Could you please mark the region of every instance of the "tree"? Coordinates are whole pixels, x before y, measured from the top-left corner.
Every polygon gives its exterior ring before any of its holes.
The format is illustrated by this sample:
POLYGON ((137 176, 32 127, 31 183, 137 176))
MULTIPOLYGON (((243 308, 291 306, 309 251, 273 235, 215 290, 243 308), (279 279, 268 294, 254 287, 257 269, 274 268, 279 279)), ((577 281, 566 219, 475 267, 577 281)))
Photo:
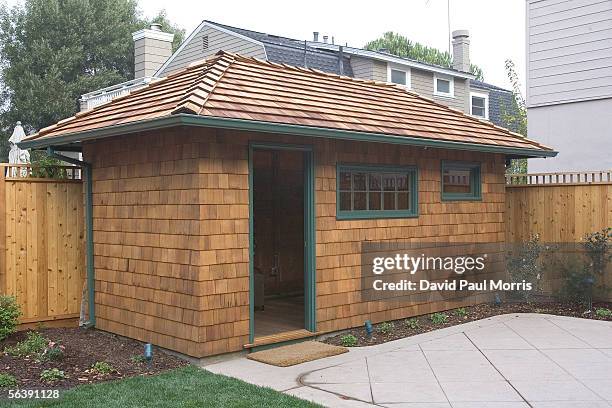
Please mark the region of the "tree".
MULTIPOLYGON (((512 129, 523 136, 527 138, 527 120, 526 103, 521 91, 521 86, 513 60, 507 59, 505 62, 505 69, 512 86, 513 94, 512 102, 510 107, 503 103, 500 106, 500 115, 504 127, 512 129)), ((527 159, 514 159, 511 163, 506 172, 510 174, 523 174, 527 172, 527 159)))
MULTIPOLYGON (((391 54, 401 57, 409 58, 426 63, 452 68, 452 57, 448 52, 444 52, 434 48, 425 46, 417 42, 413 42, 404 36, 393 32, 385 32, 383 36, 367 43, 364 48, 370 50, 377 51, 381 49, 385 49, 391 54)), ((474 64, 470 65, 470 72, 475 75, 477 80, 484 81, 484 75, 482 69, 474 64)))
POLYGON ((136 0, 28 0, 10 9, 4 5, 0 5, 0 89, 2 102, 0 106, 0 129, 5 151, 6 141, 16 121, 21 120, 27 133, 36 131, 78 112, 78 99, 82 94, 131 79, 134 75, 134 51, 131 33, 148 25, 153 21, 161 23, 163 28, 174 32, 177 44, 184 36, 184 32, 171 25, 163 11, 151 21, 140 17, 136 0))

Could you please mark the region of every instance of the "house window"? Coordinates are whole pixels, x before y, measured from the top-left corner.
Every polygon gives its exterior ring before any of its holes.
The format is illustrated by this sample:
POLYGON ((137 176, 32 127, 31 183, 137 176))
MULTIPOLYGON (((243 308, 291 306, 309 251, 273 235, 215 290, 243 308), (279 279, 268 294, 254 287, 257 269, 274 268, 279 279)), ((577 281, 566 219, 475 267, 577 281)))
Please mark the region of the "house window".
POLYGON ((454 97, 454 81, 452 77, 442 76, 434 74, 434 95, 450 97, 454 97))
POLYGON ((457 162, 443 161, 441 165, 441 180, 442 200, 481 200, 481 168, 480 163, 464 162, 457 162))
POLYGON ((341 219, 414 217, 418 215, 417 200, 417 172, 415 167, 398 167, 359 165, 339 165, 337 169, 337 218, 341 219))
POLYGON ((470 92, 470 111, 471 115, 484 119, 488 119, 488 96, 486 93, 482 93, 470 92))
POLYGON ((405 86, 410 88, 410 70, 409 68, 388 64, 387 71, 387 82, 389 82, 405 86))

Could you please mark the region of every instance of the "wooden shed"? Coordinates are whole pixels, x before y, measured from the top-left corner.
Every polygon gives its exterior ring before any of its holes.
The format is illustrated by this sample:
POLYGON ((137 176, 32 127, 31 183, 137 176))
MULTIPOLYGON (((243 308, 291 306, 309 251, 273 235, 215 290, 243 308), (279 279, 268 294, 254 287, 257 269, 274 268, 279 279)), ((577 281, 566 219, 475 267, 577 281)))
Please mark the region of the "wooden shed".
POLYGON ((510 158, 555 156, 556 151, 417 95, 397 85, 354 79, 222 53, 136 91, 53 125, 28 138, 21 146, 55 151, 82 150, 91 183, 90 280, 95 298, 93 321, 99 329, 142 340, 195 357, 201 357, 358 326, 368 319, 377 322, 448 309, 449 302, 381 302, 364 300, 361 295, 361 248, 364 242, 398 242, 404 240, 465 239, 477 242, 500 242, 504 240, 505 164, 510 158))

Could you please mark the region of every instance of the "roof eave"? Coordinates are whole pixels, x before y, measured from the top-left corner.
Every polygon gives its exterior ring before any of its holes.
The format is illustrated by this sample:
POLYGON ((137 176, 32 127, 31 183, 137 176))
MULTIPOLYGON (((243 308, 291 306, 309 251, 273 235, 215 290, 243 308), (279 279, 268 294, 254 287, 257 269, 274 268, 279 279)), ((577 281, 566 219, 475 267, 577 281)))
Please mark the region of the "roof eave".
POLYGON ((225 129, 255 131, 265 133, 273 133, 347 140, 417 146, 436 148, 497 153, 515 157, 553 157, 557 155, 556 151, 533 148, 518 148, 459 142, 436 140, 415 136, 398 136, 383 134, 298 125, 239 119, 195 115, 182 113, 170 116, 118 125, 87 131, 72 133, 53 137, 25 140, 18 144, 20 148, 42 149, 50 146, 75 145, 83 141, 177 126, 194 126, 225 129))

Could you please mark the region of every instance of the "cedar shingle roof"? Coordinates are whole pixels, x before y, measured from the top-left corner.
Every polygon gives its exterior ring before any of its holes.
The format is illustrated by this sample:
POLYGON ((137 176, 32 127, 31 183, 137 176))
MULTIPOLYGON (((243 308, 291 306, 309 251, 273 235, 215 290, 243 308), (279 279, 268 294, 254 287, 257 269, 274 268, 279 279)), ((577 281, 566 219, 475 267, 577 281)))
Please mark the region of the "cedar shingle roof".
POLYGON ((48 139, 49 145, 56 137, 120 125, 183 114, 246 120, 394 136, 403 136, 420 139, 553 152, 549 148, 504 129, 482 121, 391 84, 348 78, 313 70, 272 63, 228 53, 222 52, 215 56, 152 83, 146 87, 57 123, 26 139, 27 141, 48 139))

